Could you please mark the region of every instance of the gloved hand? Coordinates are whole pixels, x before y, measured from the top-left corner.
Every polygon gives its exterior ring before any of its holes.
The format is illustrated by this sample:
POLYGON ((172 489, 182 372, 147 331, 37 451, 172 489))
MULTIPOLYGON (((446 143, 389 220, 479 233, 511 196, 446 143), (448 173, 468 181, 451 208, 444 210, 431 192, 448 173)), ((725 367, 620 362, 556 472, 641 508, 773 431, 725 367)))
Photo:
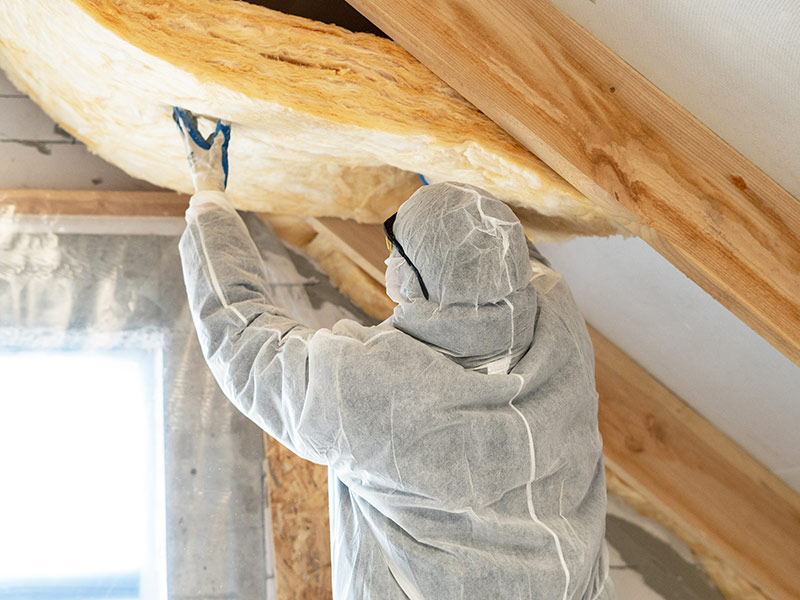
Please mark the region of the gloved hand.
POLYGON ((173 106, 173 117, 182 135, 196 193, 208 191, 224 192, 227 184, 228 170, 228 146, 230 138, 230 124, 217 119, 216 130, 205 139, 197 127, 197 118, 188 110, 173 106))

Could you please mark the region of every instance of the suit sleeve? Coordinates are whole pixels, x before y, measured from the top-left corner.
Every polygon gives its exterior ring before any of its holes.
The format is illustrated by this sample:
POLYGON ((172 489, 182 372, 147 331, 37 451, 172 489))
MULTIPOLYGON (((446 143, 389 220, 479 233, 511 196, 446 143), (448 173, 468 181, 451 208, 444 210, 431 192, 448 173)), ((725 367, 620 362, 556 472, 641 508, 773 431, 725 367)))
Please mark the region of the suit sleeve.
MULTIPOLYGON (((316 332, 289 317, 272 302, 261 257, 240 216, 221 202, 194 202, 187 214, 187 226, 179 245, 190 310, 204 356, 216 380, 226 395, 239 410, 273 437, 301 457, 326 465, 326 445, 336 424, 335 407, 318 406, 320 399, 308 400, 310 347, 316 332)), ((221 194, 215 191, 200 194, 221 194)))

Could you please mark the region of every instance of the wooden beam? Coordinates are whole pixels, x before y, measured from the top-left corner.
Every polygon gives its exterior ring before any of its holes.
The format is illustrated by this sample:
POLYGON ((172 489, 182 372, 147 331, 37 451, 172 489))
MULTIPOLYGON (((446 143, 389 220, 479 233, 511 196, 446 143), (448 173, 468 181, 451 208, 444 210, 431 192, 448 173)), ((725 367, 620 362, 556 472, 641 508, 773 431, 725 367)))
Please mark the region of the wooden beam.
POLYGON ((599 420, 607 469, 644 497, 654 513, 691 546, 726 564, 758 588, 769 598, 785 600, 800 598, 800 496, 754 459, 739 446, 674 395, 602 335, 590 328, 596 359, 596 377, 600 401, 599 420))
POLYGON ((0 190, 0 214, 68 216, 148 217, 183 217, 189 202, 189 196, 168 191, 162 192, 145 191, 53 190, 0 190))
POLYGON ((386 267, 384 261, 389 255, 382 226, 377 224, 372 225, 360 224, 354 221, 335 218, 309 218, 309 221, 318 232, 331 234, 337 239, 340 251, 383 286, 386 267))
POLYGON ((800 366, 800 205, 798 201, 587 32, 545 0, 433 0, 423 3, 412 0, 347 0, 352 5, 593 201, 602 205, 790 359, 800 366))
MULTIPOLYGON (((596 361, 596 378, 600 400, 599 425, 603 437, 607 471, 642 496, 648 507, 648 513, 669 528, 707 560, 726 567, 710 576, 720 575, 716 581, 721 589, 730 589, 731 572, 762 591, 767 599, 781 600, 800 599, 800 496, 730 439, 663 386, 641 367, 590 326, 596 361)), ((327 231, 339 236, 340 247, 347 246, 351 238, 375 234, 376 225, 327 224, 327 231)), ((362 260, 377 265, 384 253, 379 244, 366 246, 362 260)), ((383 283, 382 272, 376 279, 383 283)), ((745 597, 734 594, 731 598, 745 597)))

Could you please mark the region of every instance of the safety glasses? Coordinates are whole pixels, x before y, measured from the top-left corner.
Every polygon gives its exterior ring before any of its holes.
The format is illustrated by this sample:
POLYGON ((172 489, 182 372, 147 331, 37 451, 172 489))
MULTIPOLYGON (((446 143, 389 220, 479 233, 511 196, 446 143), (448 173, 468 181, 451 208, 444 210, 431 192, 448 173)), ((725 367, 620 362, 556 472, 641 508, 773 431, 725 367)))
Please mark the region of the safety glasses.
POLYGON ((387 243, 387 247, 391 251, 393 247, 396 247, 401 256, 408 264, 416 276, 425 299, 428 301, 429 297, 427 289, 418 270, 410 259, 406 254, 402 247, 394 235, 393 228, 397 213, 395 213, 386 220, 383 225, 387 243))

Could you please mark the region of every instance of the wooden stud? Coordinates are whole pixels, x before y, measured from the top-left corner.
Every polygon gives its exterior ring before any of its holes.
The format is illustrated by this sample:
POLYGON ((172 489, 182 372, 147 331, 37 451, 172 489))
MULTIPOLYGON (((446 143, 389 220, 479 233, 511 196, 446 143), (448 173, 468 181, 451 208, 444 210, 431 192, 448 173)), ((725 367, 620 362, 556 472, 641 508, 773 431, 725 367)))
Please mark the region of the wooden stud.
POLYGON ((381 225, 371 225, 360 224, 354 221, 335 218, 310 218, 309 221, 318 232, 331 234, 338 239, 340 251, 344 252, 347 257, 373 278, 383 285, 386 267, 384 261, 389 256, 389 251, 386 245, 384 232, 381 225))

